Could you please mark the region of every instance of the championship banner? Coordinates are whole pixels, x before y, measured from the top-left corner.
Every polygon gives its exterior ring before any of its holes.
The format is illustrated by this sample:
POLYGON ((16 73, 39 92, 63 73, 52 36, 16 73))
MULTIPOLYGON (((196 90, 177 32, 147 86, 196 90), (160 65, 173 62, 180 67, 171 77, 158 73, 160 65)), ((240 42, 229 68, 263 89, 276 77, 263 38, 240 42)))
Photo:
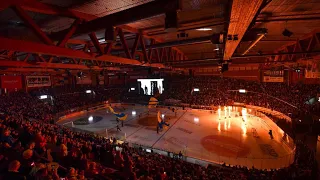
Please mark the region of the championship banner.
POLYGON ((17 90, 22 89, 22 77, 20 76, 1 76, 1 88, 6 89, 10 91, 11 90, 17 90))
POLYGON ((50 76, 26 76, 26 81, 27 87, 44 87, 51 86, 51 80, 50 76))
POLYGON ((268 70, 264 72, 263 75, 263 82, 284 82, 284 76, 283 78, 284 72, 283 70, 268 70))

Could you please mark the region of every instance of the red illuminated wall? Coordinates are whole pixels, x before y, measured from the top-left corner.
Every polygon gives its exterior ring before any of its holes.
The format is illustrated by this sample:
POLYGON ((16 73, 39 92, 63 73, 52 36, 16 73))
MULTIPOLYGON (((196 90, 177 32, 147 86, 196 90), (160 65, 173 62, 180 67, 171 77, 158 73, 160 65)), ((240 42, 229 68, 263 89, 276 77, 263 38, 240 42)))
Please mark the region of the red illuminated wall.
POLYGON ((22 83, 22 77, 20 76, 1 76, 1 87, 2 89, 6 89, 7 91, 11 91, 18 90, 23 88, 22 83))
POLYGON ((299 82, 303 82, 304 76, 304 74, 302 70, 300 73, 298 73, 292 70, 290 70, 289 73, 289 79, 291 84, 295 84, 299 82))
POLYGON ((125 85, 125 76, 121 75, 115 75, 113 76, 109 76, 109 78, 108 85, 111 86, 120 86, 125 85))
POLYGON ((290 71, 289 75, 290 79, 290 83, 293 84, 299 83, 300 82, 306 84, 320 84, 320 78, 305 78, 305 75, 303 70, 300 71, 300 73, 298 73, 292 70, 293 71, 290 71))
POLYGON ((228 71, 223 74, 223 77, 228 77, 232 78, 241 79, 252 81, 260 81, 260 74, 259 70, 244 70, 242 71, 228 71))
MULTIPOLYGON (((231 71, 228 71, 223 73, 223 77, 225 77, 241 79, 253 81, 260 81, 260 71, 258 70, 235 70, 231 71)), ((193 74, 196 76, 203 75, 208 75, 221 76, 221 74, 217 71, 211 70, 213 71, 201 72, 197 71, 193 74)))

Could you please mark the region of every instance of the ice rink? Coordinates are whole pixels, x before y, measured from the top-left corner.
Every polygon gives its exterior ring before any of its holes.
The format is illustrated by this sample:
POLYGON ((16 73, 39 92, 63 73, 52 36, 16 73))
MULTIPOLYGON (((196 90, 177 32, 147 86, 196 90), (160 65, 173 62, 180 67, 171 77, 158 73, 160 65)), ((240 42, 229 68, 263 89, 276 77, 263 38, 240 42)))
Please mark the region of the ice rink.
POLYGON ((275 123, 265 115, 254 110, 240 107, 217 107, 215 111, 199 110, 190 109, 186 110, 179 109, 174 112, 168 108, 158 108, 148 109, 147 106, 115 106, 114 111, 123 112, 129 115, 122 128, 119 122, 120 132, 116 128, 117 123, 115 116, 106 109, 86 113, 75 117, 69 118, 59 122, 65 126, 92 132, 104 136, 115 136, 128 142, 145 146, 152 148, 178 153, 180 150, 186 156, 205 161, 222 164, 223 163, 234 165, 238 165, 263 169, 279 168, 288 166, 293 162, 294 156, 294 145, 290 137, 286 136, 281 129, 277 127, 275 123), (170 125, 157 134, 156 128, 157 122, 156 114, 159 110, 164 118, 170 125), (270 129, 273 133, 273 139, 268 135, 270 129))

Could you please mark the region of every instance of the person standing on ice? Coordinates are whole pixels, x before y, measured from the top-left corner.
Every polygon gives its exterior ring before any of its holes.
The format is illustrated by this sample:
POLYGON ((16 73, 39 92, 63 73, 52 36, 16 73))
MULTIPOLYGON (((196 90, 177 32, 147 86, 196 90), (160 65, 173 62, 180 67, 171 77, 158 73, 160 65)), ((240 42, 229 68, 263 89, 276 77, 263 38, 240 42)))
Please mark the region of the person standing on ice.
POLYGON ((158 123, 158 127, 161 131, 163 129, 163 125, 169 126, 171 124, 166 123, 161 117, 160 111, 159 110, 157 115, 158 123))
POLYGON ((117 131, 121 131, 121 130, 118 124, 117 123, 116 129, 117 127, 117 131))
POLYGON ((115 112, 113 108, 110 106, 108 106, 109 109, 111 113, 113 113, 116 117, 117 122, 118 124, 120 120, 123 128, 123 122, 127 119, 128 115, 120 112, 115 112))

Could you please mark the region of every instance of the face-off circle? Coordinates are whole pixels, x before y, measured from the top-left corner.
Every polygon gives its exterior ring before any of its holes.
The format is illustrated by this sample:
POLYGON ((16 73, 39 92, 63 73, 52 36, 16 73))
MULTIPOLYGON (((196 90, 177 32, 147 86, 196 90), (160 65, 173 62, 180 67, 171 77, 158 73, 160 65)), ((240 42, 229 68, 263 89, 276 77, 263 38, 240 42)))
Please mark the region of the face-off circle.
POLYGON ((230 137, 224 136, 215 135, 211 135, 209 136, 203 137, 201 140, 201 145, 208 151, 216 154, 221 156, 234 157, 246 157, 246 155, 250 153, 250 149, 249 147, 238 140, 230 137))

